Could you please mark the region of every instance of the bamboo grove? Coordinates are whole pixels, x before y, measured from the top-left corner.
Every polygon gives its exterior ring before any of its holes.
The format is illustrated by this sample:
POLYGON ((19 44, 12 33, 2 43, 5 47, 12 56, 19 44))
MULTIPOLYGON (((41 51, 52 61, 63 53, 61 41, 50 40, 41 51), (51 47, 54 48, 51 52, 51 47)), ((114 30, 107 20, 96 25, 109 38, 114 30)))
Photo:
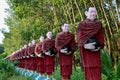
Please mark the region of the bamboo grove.
MULTIPOLYGON (((3 31, 5 35, 4 43, 5 51, 8 55, 9 54, 18 49, 24 44, 26 44, 33 39, 39 40, 38 39, 40 35, 44 35, 45 37, 45 33, 49 30, 51 30, 54 34, 54 38, 56 35, 56 33, 60 31, 60 26, 64 23, 69 23, 71 32, 73 32, 76 36, 77 25, 78 27, 79 22, 85 19, 85 17, 84 13, 86 8, 90 6, 95 6, 97 9, 97 17, 102 21, 105 32, 105 49, 108 50, 109 53, 113 61, 114 66, 116 64, 117 64, 118 59, 120 59, 120 35, 120 3, 119 5, 120 1, 118 0, 7 0, 8 4, 9 4, 10 8, 5 10, 9 13, 9 14, 7 18, 5 19, 7 27, 8 25, 11 32, 7 33, 3 31)), ((77 55, 80 53, 76 52, 75 55, 77 55)))

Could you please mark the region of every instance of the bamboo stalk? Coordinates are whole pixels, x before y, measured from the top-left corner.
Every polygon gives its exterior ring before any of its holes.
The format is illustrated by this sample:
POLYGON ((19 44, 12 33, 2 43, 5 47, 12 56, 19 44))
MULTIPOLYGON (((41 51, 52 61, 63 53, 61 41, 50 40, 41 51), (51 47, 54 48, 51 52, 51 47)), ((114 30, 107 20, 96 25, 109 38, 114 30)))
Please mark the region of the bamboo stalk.
POLYGON ((65 15, 67 21, 65 22, 69 22, 66 11, 65 10, 63 2, 62 4, 62 8, 65 15))
MULTIPOLYGON (((117 31, 118 31, 118 27, 117 22, 113 13, 113 9, 112 11, 111 6, 109 10, 109 11, 111 15, 110 17, 114 20, 114 23, 117 31)), ((110 2, 108 3, 109 5, 110 7, 110 2)))
POLYGON ((86 1, 84 0, 83 1, 85 8, 86 9, 87 8, 86 1))
POLYGON ((65 6, 66 11, 70 20, 71 23, 73 23, 71 18, 70 13, 68 10, 68 6, 65 4, 68 4, 64 1, 66 0, 63 0, 63 2, 65 6))
POLYGON ((105 30, 106 39, 108 51, 109 51, 109 54, 111 54, 111 48, 110 41, 107 31, 106 27, 104 30, 105 30))
POLYGON ((107 22, 108 28, 111 36, 112 34, 112 33, 109 22, 108 18, 107 17, 107 13, 106 15, 103 5, 102 7, 102 2, 105 2, 101 0, 99 0, 100 2, 101 8, 103 12, 105 18, 107 22))
POLYGON ((75 20, 75 16, 73 6, 74 8, 72 0, 70 0, 70 3, 72 7, 72 11, 73 19, 74 24, 76 21, 75 20))
MULTIPOLYGON (((117 56, 114 56, 115 60, 115 63, 114 64, 116 65, 118 61, 119 54, 119 50, 118 49, 116 39, 117 39, 113 34, 113 38, 115 39, 112 40, 113 46, 112 47, 115 52, 113 53, 117 56)), ((113 11, 111 7, 110 8, 110 10, 109 11, 111 15, 112 20, 113 19, 116 29, 117 33, 118 31, 118 27, 117 22, 113 13, 113 11)), ((110 2, 108 3, 109 5, 110 6, 110 2)), ((116 33, 115 31, 114 33, 116 33)))
POLYGON ((115 8, 117 13, 119 24, 120 22, 120 15, 118 9, 116 0, 114 0, 115 4, 115 8))
POLYGON ((77 8, 81 18, 82 21, 83 19, 82 14, 81 10, 80 10, 78 5, 76 1, 77 0, 73 0, 75 1, 75 4, 77 8))
POLYGON ((113 12, 110 8, 111 18, 113 18, 114 22, 117 32, 118 32, 119 28, 118 30, 118 25, 113 12))
POLYGON ((99 7, 102 17, 102 19, 104 15, 102 14, 102 10, 100 6, 99 7))
MULTIPOLYGON (((106 46, 110 55, 111 55, 111 50, 110 39, 109 40, 108 30, 107 32, 108 28, 107 30, 105 26, 104 31, 105 29, 106 40, 107 46, 106 46)), ((99 0, 98 5, 101 11, 101 13, 103 16, 104 18, 105 16, 105 10, 103 13, 103 8, 100 0, 99 0)), ((106 18, 105 19, 106 21, 106 18)))
POLYGON ((120 49, 120 39, 119 37, 116 41, 119 51, 120 49))
POLYGON ((56 7, 55 9, 55 5, 52 1, 51 3, 53 7, 53 10, 52 10, 54 18, 58 19, 57 20, 56 22, 59 24, 60 21, 59 20, 57 16, 56 7))

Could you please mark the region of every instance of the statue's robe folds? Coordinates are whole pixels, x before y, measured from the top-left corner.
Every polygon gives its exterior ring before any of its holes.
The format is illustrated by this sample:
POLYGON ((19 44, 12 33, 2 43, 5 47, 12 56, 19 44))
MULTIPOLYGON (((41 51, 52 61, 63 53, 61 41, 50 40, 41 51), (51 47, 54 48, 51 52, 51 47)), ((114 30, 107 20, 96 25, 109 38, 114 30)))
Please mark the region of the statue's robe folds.
POLYGON ((42 57, 37 57, 36 61, 37 65, 37 69, 39 73, 43 74, 45 71, 44 67, 45 69, 44 64, 44 54, 42 50, 42 42, 38 42, 40 43, 37 43, 35 49, 35 53, 36 55, 40 55, 41 53, 42 57))
MULTIPOLYGON (((54 72, 55 62, 55 56, 52 56, 44 55, 44 60, 45 68, 45 72, 48 74, 46 75, 50 75, 54 72)), ((42 47, 43 53, 44 53, 49 50, 53 50, 55 52, 51 53, 55 55, 56 54, 55 45, 55 40, 46 38, 43 42, 42 47)))
POLYGON ((72 33, 68 32, 61 32, 57 34, 55 41, 55 46, 57 50, 59 57, 59 59, 60 63, 59 61, 60 65, 61 75, 63 79, 70 79, 70 77, 72 73, 72 68, 73 54, 75 50, 76 46, 75 45, 74 35, 72 33), (60 52, 61 49, 65 46, 66 46, 66 45, 70 47, 71 54, 67 55, 63 53, 60 52))
POLYGON ((104 34, 102 26, 102 23, 100 21, 96 20, 92 21, 88 19, 85 20, 81 22, 80 23, 77 30, 77 37, 78 45, 80 49, 80 54, 82 57, 82 61, 85 72, 85 80, 102 80, 101 77, 101 63, 100 54, 100 50, 98 51, 92 51, 88 50, 83 47, 85 43, 86 43, 89 38, 94 37, 98 40, 101 46, 100 45, 101 50, 104 46, 104 37, 103 33, 104 34))
POLYGON ((28 66, 29 64, 29 69, 35 71, 37 68, 36 58, 35 53, 34 54, 36 44, 34 45, 29 46, 27 51, 29 52, 27 52, 29 56, 28 60, 29 58, 29 62, 28 66), (33 57, 29 55, 35 55, 33 57))

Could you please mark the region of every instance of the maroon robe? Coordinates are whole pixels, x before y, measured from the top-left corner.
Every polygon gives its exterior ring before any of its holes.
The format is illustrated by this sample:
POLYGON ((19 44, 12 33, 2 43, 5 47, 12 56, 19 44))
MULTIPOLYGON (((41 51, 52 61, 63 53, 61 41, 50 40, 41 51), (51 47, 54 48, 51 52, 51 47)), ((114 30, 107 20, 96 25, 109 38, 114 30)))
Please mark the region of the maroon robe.
MULTIPOLYGON (((52 56, 45 55, 44 57, 45 71, 47 74, 47 75, 51 75, 54 71, 55 62, 55 58, 56 57, 52 56)), ((42 49, 44 54, 47 50, 51 49, 54 50, 54 52, 55 52, 55 44, 55 40, 51 39, 45 39, 43 42, 42 49)), ((53 53, 55 54, 56 54, 56 53, 53 53)))
POLYGON ((22 49, 19 53, 19 59, 20 57, 19 62, 19 67, 22 67, 22 58, 21 60, 22 53, 22 49))
POLYGON ((26 67, 26 63, 25 58, 22 57, 26 55, 25 54, 26 48, 25 48, 21 50, 21 58, 22 56, 21 63, 21 67, 24 68, 26 67))
POLYGON ((82 60, 85 72, 85 80, 101 80, 101 64, 100 55, 100 51, 96 51, 94 52, 86 49, 85 50, 83 46, 90 37, 94 37, 99 41, 101 45, 101 50, 104 46, 104 41, 102 23, 100 21, 96 20, 92 21, 88 19, 85 20, 81 22, 80 22, 77 33, 78 46, 80 47, 80 51, 82 58, 82 60))
POLYGON ((21 61, 20 57, 21 51, 18 52, 18 59, 19 57, 17 66, 20 67, 21 65, 21 61))
POLYGON ((25 48, 24 55, 24 67, 26 70, 28 66, 27 63, 28 65, 27 56, 26 58, 27 54, 27 48, 25 48))
POLYGON ((29 69, 30 60, 29 59, 27 56, 29 56, 29 55, 28 51, 29 47, 27 47, 25 53, 26 58, 25 59, 26 65, 26 69, 29 69))
POLYGON ((42 48, 42 42, 41 42, 37 44, 36 43, 35 51, 34 51, 36 55, 40 54, 40 52, 43 56, 43 57, 37 57, 36 61, 37 65, 37 69, 39 73, 43 74, 44 72, 44 56, 42 53, 43 53, 42 48))
POLYGON ((30 55, 32 54, 36 55, 34 54, 35 46, 37 45, 31 45, 30 47, 29 45, 28 52, 27 51, 28 55, 31 57, 29 57, 29 63, 30 61, 29 65, 29 69, 32 70, 34 70, 34 72, 37 68, 36 61, 36 57, 34 57, 36 56, 32 57, 30 55))
POLYGON ((32 70, 31 67, 31 66, 33 63, 33 61, 31 57, 30 56, 31 52, 30 48, 32 47, 30 46, 28 46, 27 50, 26 54, 27 52, 27 56, 29 56, 29 58, 27 58, 27 68, 28 70, 32 70))
POLYGON ((19 67, 22 67, 22 58, 21 60, 22 53, 22 49, 19 53, 19 59, 20 57, 19 62, 19 67))
POLYGON ((63 79, 70 79, 70 77, 72 73, 72 64, 73 54, 75 50, 75 44, 74 35, 72 33, 68 32, 61 32, 57 34, 55 42, 55 46, 57 50, 57 51, 59 54, 59 58, 60 64, 61 74, 63 79), (71 52, 73 52, 69 55, 65 55, 67 54, 60 53, 61 48, 66 45, 69 45, 71 49, 71 52))

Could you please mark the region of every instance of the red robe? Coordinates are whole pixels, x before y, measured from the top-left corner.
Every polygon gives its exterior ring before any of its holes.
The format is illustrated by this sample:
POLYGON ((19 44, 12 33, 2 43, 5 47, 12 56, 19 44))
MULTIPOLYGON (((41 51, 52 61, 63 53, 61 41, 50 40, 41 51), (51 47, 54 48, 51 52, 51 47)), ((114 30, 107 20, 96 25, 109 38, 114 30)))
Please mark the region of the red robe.
MULTIPOLYGON (((46 75, 51 75, 54 71, 55 61, 55 57, 54 56, 50 56, 46 55, 45 54, 44 59, 45 63, 44 61, 45 67, 45 72, 48 74, 46 75)), ((51 49, 54 50, 54 52, 55 52, 55 44, 55 40, 51 39, 45 39, 43 42, 42 49, 44 54, 47 50, 51 49)), ((53 53, 55 54, 56 54, 56 53, 53 53)))
MULTIPOLYGON (((36 70, 37 68, 36 61, 36 57, 29 57, 29 69, 32 70, 36 70)), ((29 52, 27 52, 29 56, 32 54, 34 54, 35 46, 36 45, 31 45, 30 47, 29 45, 28 51, 29 52)))
MULTIPOLYGON (((44 72, 44 57, 43 59, 44 55, 42 54, 43 55, 42 59, 41 57, 37 57, 36 61, 37 65, 37 69, 39 73, 43 74, 44 72)), ((41 42, 37 44, 36 43, 35 51, 34 51, 37 56, 40 52, 41 53, 43 53, 42 48, 42 42, 41 42)))
POLYGON ((29 58, 27 58, 27 69, 32 70, 31 67, 31 66, 33 63, 33 61, 31 57, 30 56, 31 52, 30 51, 30 47, 32 46, 28 46, 27 50, 26 54, 27 52, 27 56, 29 56, 29 58))
POLYGON ((21 63, 21 67, 24 68, 26 67, 26 63, 25 58, 22 57, 25 56, 26 48, 25 48, 21 50, 21 58, 22 56, 21 63))
POLYGON ((80 51, 82 58, 82 60, 85 72, 85 80, 101 80, 101 64, 100 55, 100 51, 93 52, 89 50, 84 49, 83 45, 85 44, 85 43, 89 38, 94 36, 99 41, 101 45, 101 50, 104 46, 104 41, 103 32, 102 23, 100 21, 96 20, 92 21, 88 19, 87 19, 84 21, 80 22, 77 33, 78 46, 80 47, 80 51))
POLYGON ((18 54, 18 59, 19 57, 18 61, 18 65, 16 66, 21 67, 21 61, 20 57, 21 51, 19 51, 18 54))
POLYGON ((25 54, 26 58, 25 57, 26 65, 26 69, 29 69, 30 60, 29 59, 27 56, 29 55, 28 52, 29 47, 27 47, 26 50, 25 54))
POLYGON ((73 56, 72 56, 75 50, 75 44, 74 35, 72 33, 68 32, 61 32, 57 34, 55 42, 55 46, 57 50, 57 51, 59 54, 60 67, 61 71, 62 78, 64 78, 67 79, 65 78, 69 79, 71 74, 72 74, 72 60, 73 56), (63 46, 66 46, 64 45, 69 45, 71 49, 71 52, 73 52, 69 55, 65 55, 67 54, 60 53, 60 51, 63 46))
POLYGON ((19 53, 19 59, 20 57, 19 62, 19 67, 22 67, 22 58, 21 60, 22 54, 22 49, 19 53))
POLYGON ((28 67, 27 63, 28 65, 28 58, 26 56, 27 56, 27 52, 28 48, 25 48, 24 55, 25 56, 24 60, 24 65, 25 67, 23 68, 27 69, 28 67))

